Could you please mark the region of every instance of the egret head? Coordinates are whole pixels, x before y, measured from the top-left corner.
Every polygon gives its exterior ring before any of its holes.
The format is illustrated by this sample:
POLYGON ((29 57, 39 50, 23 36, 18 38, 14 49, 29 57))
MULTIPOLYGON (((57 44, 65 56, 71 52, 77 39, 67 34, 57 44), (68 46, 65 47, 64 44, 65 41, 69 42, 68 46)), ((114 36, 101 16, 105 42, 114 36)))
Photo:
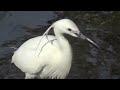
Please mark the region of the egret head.
POLYGON ((76 33, 78 33, 79 35, 80 32, 78 28, 73 21, 72 21, 68 19, 63 19, 56 21, 54 24, 55 31, 56 29, 58 33, 62 34, 66 33, 64 34, 68 34, 74 37, 77 37, 76 33))
POLYGON ((99 46, 91 40, 85 36, 80 32, 78 28, 74 22, 68 19, 63 19, 56 21, 53 25, 55 30, 58 32, 56 33, 65 34, 63 33, 67 34, 71 35, 71 36, 80 38, 88 41, 94 45, 99 48, 99 46))

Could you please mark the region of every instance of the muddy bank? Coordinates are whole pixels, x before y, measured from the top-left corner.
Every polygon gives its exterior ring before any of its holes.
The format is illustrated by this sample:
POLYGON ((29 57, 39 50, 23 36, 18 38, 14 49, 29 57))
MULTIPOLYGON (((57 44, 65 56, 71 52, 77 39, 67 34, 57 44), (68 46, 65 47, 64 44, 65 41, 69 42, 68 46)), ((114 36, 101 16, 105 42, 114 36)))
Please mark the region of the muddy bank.
MULTIPOLYGON (((0 41, 0 49, 1 47, 0 54, 0 78, 3 79, 20 79, 24 78, 24 73, 21 72, 18 68, 13 65, 15 64, 10 64, 10 61, 14 51, 14 49, 8 47, 13 47, 18 48, 22 43, 31 38, 40 35, 42 35, 47 28, 55 21, 64 18, 68 18, 74 21, 80 29, 82 33, 91 39, 95 42, 102 48, 105 50, 99 50, 97 49, 89 43, 85 41, 81 40, 71 37, 67 37, 72 45, 74 57, 73 58, 72 67, 70 71, 70 73, 67 78, 70 79, 119 79, 120 77, 120 59, 119 61, 120 55, 120 26, 120 12, 118 11, 89 11, 72 11, 56 12, 53 11, 49 12, 32 12, 29 14, 33 14, 33 19, 29 19, 32 17, 27 18, 27 21, 25 18, 27 17, 20 17, 20 15, 19 14, 15 14, 15 12, 0 12, 0 24, 1 22, 0 29, 1 38, 0 41), (25 19, 26 23, 22 23, 23 19, 25 19), (6 29, 10 27, 11 28, 10 30, 6 29), (9 25, 5 28, 3 28, 7 25, 9 25), (44 24, 40 23, 44 22, 44 24), (11 20, 13 21, 8 21, 11 20)), ((28 15, 25 12, 20 14, 24 15, 28 15)), ((49 34, 53 34, 52 30, 49 34)))

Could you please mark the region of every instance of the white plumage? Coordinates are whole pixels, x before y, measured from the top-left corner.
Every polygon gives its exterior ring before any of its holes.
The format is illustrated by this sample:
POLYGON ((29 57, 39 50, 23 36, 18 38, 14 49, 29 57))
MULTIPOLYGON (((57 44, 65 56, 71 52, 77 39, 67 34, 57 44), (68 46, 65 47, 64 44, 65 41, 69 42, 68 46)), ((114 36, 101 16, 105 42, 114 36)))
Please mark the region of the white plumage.
POLYGON ((15 52, 12 58, 12 63, 13 63, 26 74, 25 78, 27 79, 36 78, 34 77, 41 78, 46 78, 53 79, 55 78, 60 79, 64 79, 68 74, 71 67, 72 55, 72 51, 70 45, 68 41, 63 35, 65 33, 75 37, 79 37, 78 36, 84 39, 89 39, 87 38, 81 34, 77 26, 71 20, 67 19, 61 19, 52 24, 45 33, 41 36, 40 36, 30 39, 21 45, 15 52), (48 33, 51 28, 53 28, 55 35, 56 36, 48 35, 48 33))

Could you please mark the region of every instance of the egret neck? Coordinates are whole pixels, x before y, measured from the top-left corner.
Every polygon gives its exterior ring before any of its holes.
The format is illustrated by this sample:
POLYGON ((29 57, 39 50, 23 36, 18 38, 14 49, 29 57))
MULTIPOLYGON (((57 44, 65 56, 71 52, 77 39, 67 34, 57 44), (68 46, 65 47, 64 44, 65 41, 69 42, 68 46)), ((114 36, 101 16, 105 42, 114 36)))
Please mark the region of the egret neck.
POLYGON ((62 54, 64 54, 65 57, 64 58, 66 57, 66 62, 67 60, 68 59, 71 63, 72 59, 72 50, 68 40, 62 35, 64 34, 60 32, 60 29, 56 28, 54 28, 54 32, 57 39, 57 40, 59 47, 60 50, 62 54))

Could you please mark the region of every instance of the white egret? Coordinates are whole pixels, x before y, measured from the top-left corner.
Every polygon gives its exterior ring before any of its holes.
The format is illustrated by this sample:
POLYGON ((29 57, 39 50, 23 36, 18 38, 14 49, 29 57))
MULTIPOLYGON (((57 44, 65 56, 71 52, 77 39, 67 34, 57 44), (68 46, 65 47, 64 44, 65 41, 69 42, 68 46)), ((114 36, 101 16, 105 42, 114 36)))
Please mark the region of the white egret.
POLYGON ((88 38, 83 35, 79 30, 75 23, 72 21, 68 19, 62 19, 53 23, 42 36, 40 36, 30 39, 24 43, 15 51, 13 56, 12 57, 12 63, 13 63, 20 69, 25 73, 25 79, 32 79, 36 77, 39 78, 60 79, 65 79, 68 74, 70 70, 71 66, 72 56, 72 52, 71 47, 68 41, 63 35, 64 33, 67 34, 68 34, 74 37, 77 37, 88 40, 90 42, 96 46, 98 47, 98 45, 96 44, 88 38), (51 35, 48 35, 48 33, 51 28, 53 28, 55 36, 51 35))

